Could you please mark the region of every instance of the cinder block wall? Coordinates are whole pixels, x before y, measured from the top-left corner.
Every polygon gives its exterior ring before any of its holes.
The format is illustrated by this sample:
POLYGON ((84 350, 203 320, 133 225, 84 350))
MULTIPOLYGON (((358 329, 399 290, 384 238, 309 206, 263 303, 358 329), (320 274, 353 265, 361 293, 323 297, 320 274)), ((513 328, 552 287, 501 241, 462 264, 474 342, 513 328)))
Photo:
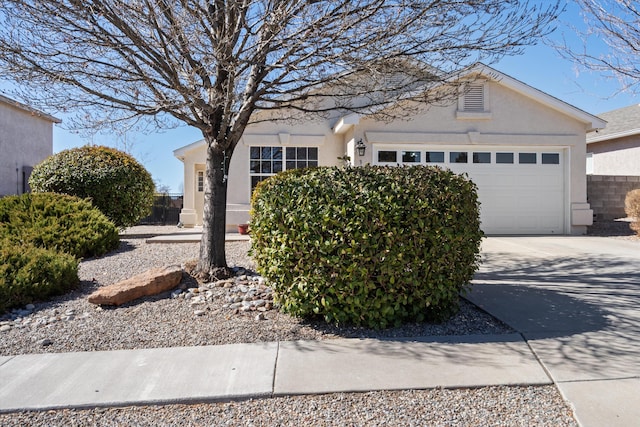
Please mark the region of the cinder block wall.
POLYGON ((626 217, 624 206, 625 197, 629 191, 640 188, 640 176, 622 176, 600 175, 587 175, 587 197, 591 207, 594 212, 594 220, 609 220, 626 217))

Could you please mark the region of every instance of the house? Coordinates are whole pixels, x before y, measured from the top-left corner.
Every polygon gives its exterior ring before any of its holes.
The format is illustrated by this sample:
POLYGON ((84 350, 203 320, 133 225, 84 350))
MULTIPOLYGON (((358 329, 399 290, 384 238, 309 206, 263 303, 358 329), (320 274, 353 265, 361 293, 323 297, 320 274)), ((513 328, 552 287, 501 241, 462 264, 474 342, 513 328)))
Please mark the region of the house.
POLYGON ((629 106, 600 114, 598 116, 607 122, 606 128, 595 130, 587 135, 587 156, 586 160, 587 178, 587 189, 588 199, 592 206, 596 220, 611 220, 626 217, 624 205, 626 196, 629 191, 640 188, 640 105, 635 104, 629 106))
POLYGON ((640 176, 640 105, 636 104, 597 115, 607 122, 606 128, 595 130, 587 135, 587 174, 600 175, 635 176, 640 176))
MULTIPOLYGON (((315 117, 297 123, 264 121, 248 126, 231 160, 228 197, 227 228, 249 221, 249 205, 252 188, 261 180, 281 170, 310 166, 341 164, 339 158, 348 155, 352 165, 434 165, 450 169, 457 173, 466 173, 479 187, 482 228, 487 234, 584 234, 594 218, 586 197, 585 161, 587 132, 605 127, 604 121, 485 65, 477 64, 462 73, 469 85, 453 103, 420 110, 408 108, 408 117, 389 122, 376 120, 375 116, 351 113, 322 119, 315 117)), ((204 198, 205 144, 202 140, 175 150, 174 155, 184 163, 184 206, 180 221, 187 227, 201 224, 204 198)))
POLYGON ((53 153, 53 123, 61 123, 61 120, 4 96, 0 95, 0 196, 25 193, 29 191, 28 180, 33 167, 42 161, 53 153))

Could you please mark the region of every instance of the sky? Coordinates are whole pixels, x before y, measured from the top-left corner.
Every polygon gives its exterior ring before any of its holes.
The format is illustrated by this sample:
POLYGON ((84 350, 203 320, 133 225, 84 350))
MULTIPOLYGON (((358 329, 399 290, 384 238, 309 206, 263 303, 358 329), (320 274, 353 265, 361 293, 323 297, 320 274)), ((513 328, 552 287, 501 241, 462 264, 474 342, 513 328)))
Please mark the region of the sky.
MULTIPOLYGON (((499 63, 489 64, 495 69, 591 114, 598 114, 640 102, 639 97, 626 93, 618 93, 617 81, 592 72, 580 71, 571 61, 561 58, 552 46, 541 44, 526 48, 523 55, 503 58, 499 63)), ((54 153, 70 148, 77 147, 90 143, 111 146, 128 152, 138 159, 149 171, 157 185, 168 187, 170 192, 181 193, 183 189, 183 172, 182 163, 172 155, 174 150, 202 138, 200 131, 186 126, 163 132, 148 134, 128 133, 124 139, 105 135, 97 135, 91 138, 84 138, 63 128, 63 126, 55 125, 53 136, 53 145, 54 153)), ((571 25, 584 28, 583 20, 574 2, 568 2, 567 8, 558 21, 558 29, 549 37, 553 41, 560 41, 563 37, 571 42, 578 42, 571 25)), ((66 117, 57 115, 63 122, 66 117)))

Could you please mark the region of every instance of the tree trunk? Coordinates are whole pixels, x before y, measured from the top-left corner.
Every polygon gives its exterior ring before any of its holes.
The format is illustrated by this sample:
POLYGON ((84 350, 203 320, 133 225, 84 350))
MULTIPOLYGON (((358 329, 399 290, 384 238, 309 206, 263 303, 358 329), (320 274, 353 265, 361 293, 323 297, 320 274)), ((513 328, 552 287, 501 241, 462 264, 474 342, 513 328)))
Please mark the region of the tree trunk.
POLYGON ((198 264, 196 268, 197 277, 202 280, 207 281, 229 277, 230 273, 226 263, 225 245, 227 190, 228 172, 232 151, 230 150, 225 151, 218 148, 216 144, 205 137, 207 144, 207 152, 204 193, 203 232, 200 247, 200 252, 198 264))

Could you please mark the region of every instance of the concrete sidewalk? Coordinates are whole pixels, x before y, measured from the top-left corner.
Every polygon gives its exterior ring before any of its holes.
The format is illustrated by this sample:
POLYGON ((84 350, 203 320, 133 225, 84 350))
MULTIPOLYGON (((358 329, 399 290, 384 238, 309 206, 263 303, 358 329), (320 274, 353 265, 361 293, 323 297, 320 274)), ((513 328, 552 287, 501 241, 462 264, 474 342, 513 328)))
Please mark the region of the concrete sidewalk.
POLYGON ((346 339, 154 349, 52 354, 33 354, 0 358, 0 412, 89 407, 201 402, 283 395, 401 389, 425 389, 439 387, 475 387, 495 385, 539 385, 552 383, 520 334, 421 338, 401 340, 346 339))

